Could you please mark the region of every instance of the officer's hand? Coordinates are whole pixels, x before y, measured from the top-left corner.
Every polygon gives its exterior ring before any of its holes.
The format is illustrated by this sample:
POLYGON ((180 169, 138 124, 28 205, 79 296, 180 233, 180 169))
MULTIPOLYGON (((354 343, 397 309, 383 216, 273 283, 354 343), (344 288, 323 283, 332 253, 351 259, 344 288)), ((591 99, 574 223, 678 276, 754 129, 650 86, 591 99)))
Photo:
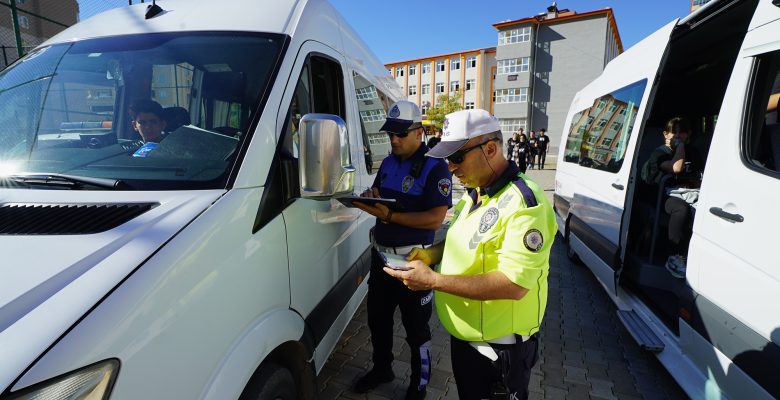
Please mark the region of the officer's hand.
POLYGON ((415 260, 410 262, 406 265, 409 269, 405 271, 397 270, 388 267, 384 267, 384 271, 394 278, 398 279, 406 286, 410 289, 416 291, 423 291, 432 290, 435 286, 436 279, 438 274, 432 270, 420 260, 415 260))
POLYGON ((360 197, 371 197, 378 198, 382 196, 380 196, 378 188, 374 187, 373 187, 366 189, 362 194, 361 192, 360 197))
POLYGON ((389 209, 386 205, 378 203, 371 204, 360 202, 353 202, 356 207, 382 220, 383 220, 388 216, 389 209))
POLYGON ((432 256, 428 250, 422 248, 415 247, 411 251, 405 258, 410 261, 417 260, 422 262, 427 265, 431 265, 435 263, 434 262, 432 256))

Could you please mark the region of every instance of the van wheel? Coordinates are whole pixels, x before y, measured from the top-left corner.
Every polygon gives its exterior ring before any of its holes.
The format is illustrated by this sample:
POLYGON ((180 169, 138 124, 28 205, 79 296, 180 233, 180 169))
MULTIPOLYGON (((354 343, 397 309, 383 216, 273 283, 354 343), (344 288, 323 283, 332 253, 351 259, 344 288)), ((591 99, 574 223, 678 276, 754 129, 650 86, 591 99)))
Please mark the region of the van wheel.
POLYGON ((580 265, 582 264, 582 261, 573 249, 570 242, 570 235, 567 235, 566 237, 567 253, 567 257, 572 263, 580 265))
POLYGON ((294 400, 297 396, 294 379, 292 373, 286 368, 278 364, 272 363, 268 363, 261 366, 255 373, 240 397, 240 400, 294 400))

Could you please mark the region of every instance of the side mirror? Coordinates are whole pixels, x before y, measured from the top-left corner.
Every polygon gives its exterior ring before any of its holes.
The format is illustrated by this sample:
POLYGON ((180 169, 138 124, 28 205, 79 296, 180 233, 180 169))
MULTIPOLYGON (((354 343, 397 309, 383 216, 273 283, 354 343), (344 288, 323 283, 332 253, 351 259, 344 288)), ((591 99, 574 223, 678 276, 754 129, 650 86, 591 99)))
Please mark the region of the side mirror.
POLYGON ((305 198, 325 199, 336 195, 353 193, 355 170, 351 161, 350 144, 345 122, 339 116, 327 114, 305 114, 299 122, 300 160, 300 170, 301 196, 305 198))

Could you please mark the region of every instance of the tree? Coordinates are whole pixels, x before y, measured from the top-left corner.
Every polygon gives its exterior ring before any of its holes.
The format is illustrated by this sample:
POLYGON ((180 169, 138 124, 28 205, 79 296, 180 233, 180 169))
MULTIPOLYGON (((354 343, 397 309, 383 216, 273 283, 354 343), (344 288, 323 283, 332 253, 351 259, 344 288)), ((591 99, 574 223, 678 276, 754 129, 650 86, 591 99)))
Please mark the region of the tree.
POLYGON ((436 101, 436 105, 428 110, 426 114, 428 118, 437 129, 442 130, 443 123, 446 115, 453 112, 458 111, 462 109, 461 102, 461 92, 457 92, 452 95, 443 94, 439 96, 436 101))

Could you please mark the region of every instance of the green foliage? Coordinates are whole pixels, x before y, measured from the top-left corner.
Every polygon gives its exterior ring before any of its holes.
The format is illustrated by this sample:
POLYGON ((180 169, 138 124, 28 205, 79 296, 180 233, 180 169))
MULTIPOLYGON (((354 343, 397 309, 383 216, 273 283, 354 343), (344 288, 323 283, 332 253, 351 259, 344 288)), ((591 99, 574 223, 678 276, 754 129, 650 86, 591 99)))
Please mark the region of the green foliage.
POLYGON ((428 118, 437 129, 441 130, 446 115, 453 112, 458 111, 462 109, 461 100, 461 92, 457 92, 452 95, 443 94, 439 96, 436 101, 436 106, 430 108, 426 114, 428 118))

